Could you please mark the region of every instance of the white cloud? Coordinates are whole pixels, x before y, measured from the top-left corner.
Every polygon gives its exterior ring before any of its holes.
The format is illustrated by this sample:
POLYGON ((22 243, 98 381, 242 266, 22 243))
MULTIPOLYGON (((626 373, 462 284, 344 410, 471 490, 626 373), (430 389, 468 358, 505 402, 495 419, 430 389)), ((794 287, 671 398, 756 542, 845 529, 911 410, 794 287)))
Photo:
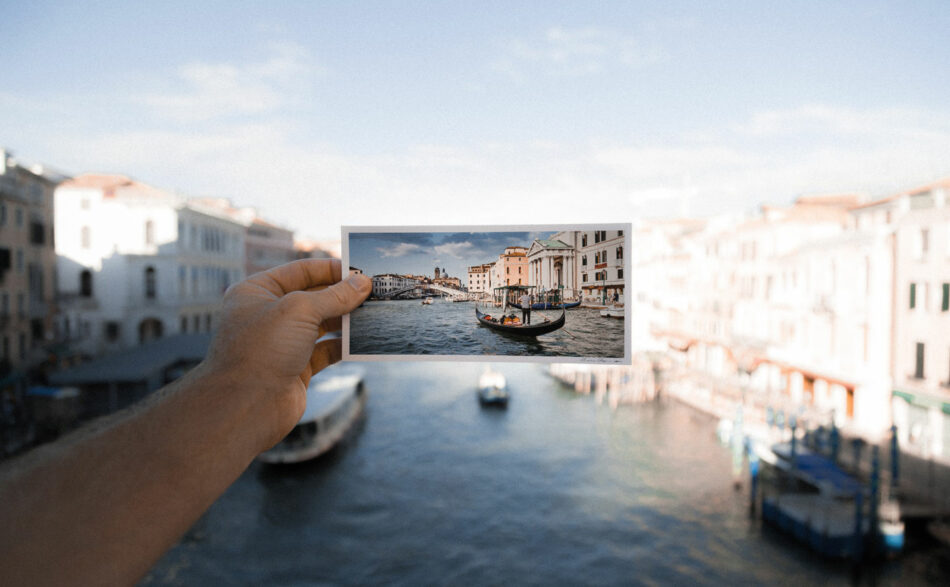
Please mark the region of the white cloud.
MULTIPOLYGON (((743 126, 710 129, 663 144, 606 143, 500 142, 466 146, 432 144, 374 155, 347 154, 330 145, 295 142, 293 126, 271 122, 229 124, 202 131, 174 130, 92 134, 64 129, 46 138, 51 161, 71 171, 102 171, 126 173, 144 181, 191 195, 226 196, 239 204, 256 207, 271 220, 297 230, 301 235, 323 238, 339 235, 339 225, 508 224, 626 221, 635 217, 742 210, 764 203, 785 203, 798 194, 823 191, 860 190, 882 195, 950 174, 950 126, 944 113, 927 111, 859 110, 819 106, 750 115, 743 126)), ((434 253, 443 259, 460 250, 434 253)))
POLYGON ((513 39, 503 44, 503 54, 493 65, 493 69, 507 74, 516 79, 522 79, 528 70, 538 70, 546 74, 564 76, 581 76, 600 73, 612 67, 640 67, 660 61, 664 54, 656 47, 647 45, 644 41, 608 30, 594 27, 573 28, 550 27, 539 37, 527 39, 513 39))
POLYGON ((269 47, 267 56, 261 60, 248 63, 223 63, 191 62, 180 67, 171 82, 161 84, 164 88, 137 95, 136 100, 161 116, 177 122, 197 122, 239 116, 256 115, 274 111, 292 101, 302 83, 315 74, 321 73, 323 69, 313 64, 305 50, 291 43, 275 43, 269 47))
POLYGON ((457 258, 463 258, 463 255, 470 253, 473 249, 473 243, 466 241, 462 242, 447 243, 440 245, 434 247, 435 252, 441 255, 445 255, 457 258))
POLYGON ((421 248, 419 245, 411 243, 402 243, 390 248, 378 247, 377 250, 383 258, 392 257, 401 257, 417 251, 421 248))

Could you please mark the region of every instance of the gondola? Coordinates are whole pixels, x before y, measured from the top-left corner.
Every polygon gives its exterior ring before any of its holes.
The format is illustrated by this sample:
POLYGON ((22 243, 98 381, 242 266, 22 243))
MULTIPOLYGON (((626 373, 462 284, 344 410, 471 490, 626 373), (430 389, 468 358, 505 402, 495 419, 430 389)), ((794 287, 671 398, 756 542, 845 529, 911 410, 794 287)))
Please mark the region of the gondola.
POLYGON ((521 325, 506 325, 487 319, 485 314, 481 313, 476 307, 476 316, 480 324, 501 332, 518 336, 534 337, 549 333, 559 329, 565 325, 566 311, 562 309, 561 315, 558 319, 537 324, 521 325))

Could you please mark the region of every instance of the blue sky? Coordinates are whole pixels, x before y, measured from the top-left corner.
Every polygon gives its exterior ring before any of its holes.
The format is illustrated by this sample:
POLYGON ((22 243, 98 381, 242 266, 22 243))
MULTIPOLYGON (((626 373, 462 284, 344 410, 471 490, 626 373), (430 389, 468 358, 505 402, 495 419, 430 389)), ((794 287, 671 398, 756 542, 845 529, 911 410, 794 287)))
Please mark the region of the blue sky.
POLYGON ((0 21, 0 143, 25 161, 44 163, 71 173, 91 171, 123 173, 158 186, 197 196, 226 196, 310 237, 335 237, 340 225, 550 223, 628 221, 640 217, 744 211, 765 203, 782 204, 803 193, 855 190, 881 195, 950 175, 950 35, 950 6, 945 2, 739 2, 713 7, 712 3, 566 2, 252 2, 63 2, 8 3, 0 21))
POLYGON ((467 285, 467 267, 496 261, 508 246, 518 246, 529 247, 536 238, 548 238, 555 233, 551 231, 539 232, 509 231, 499 232, 433 232, 419 233, 397 232, 351 232, 349 237, 350 265, 357 267, 369 275, 388 273, 434 276, 435 266, 445 269, 450 276, 460 278, 463 285, 467 285))

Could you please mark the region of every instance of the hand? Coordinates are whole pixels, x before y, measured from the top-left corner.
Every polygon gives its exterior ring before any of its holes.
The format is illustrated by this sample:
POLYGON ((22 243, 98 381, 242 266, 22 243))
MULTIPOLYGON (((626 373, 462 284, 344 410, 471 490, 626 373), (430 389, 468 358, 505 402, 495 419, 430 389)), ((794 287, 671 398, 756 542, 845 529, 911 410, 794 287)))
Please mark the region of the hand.
POLYGON ((324 368, 339 361, 342 355, 342 344, 339 338, 314 343, 325 333, 341 330, 341 316, 358 307, 371 292, 371 280, 363 275, 354 275, 341 282, 341 261, 312 259, 293 262, 255 275, 229 289, 224 296, 222 320, 205 361, 207 369, 225 375, 235 388, 260 395, 261 416, 272 418, 265 427, 261 450, 266 450, 282 439, 299 420, 306 406, 306 389, 311 377, 324 368))

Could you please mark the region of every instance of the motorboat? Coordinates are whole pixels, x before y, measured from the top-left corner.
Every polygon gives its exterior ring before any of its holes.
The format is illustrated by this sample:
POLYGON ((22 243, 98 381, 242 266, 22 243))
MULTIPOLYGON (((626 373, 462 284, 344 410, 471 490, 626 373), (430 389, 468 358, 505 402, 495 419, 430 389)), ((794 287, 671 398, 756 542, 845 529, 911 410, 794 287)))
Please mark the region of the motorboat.
POLYGON ((315 458, 333 448, 353 426, 363 412, 365 404, 364 372, 360 367, 338 364, 327 368, 312 377, 306 390, 306 408, 296 426, 275 446, 256 457, 262 462, 276 464, 295 463, 315 458))
POLYGON ((430 305, 433 303, 433 299, 431 297, 427 297, 421 302, 423 306, 424 305, 430 305))
POLYGON ((506 380, 503 374, 493 370, 489 367, 480 375, 478 385, 478 398, 481 405, 485 406, 502 407, 506 407, 509 399, 509 395, 507 388, 506 380))

